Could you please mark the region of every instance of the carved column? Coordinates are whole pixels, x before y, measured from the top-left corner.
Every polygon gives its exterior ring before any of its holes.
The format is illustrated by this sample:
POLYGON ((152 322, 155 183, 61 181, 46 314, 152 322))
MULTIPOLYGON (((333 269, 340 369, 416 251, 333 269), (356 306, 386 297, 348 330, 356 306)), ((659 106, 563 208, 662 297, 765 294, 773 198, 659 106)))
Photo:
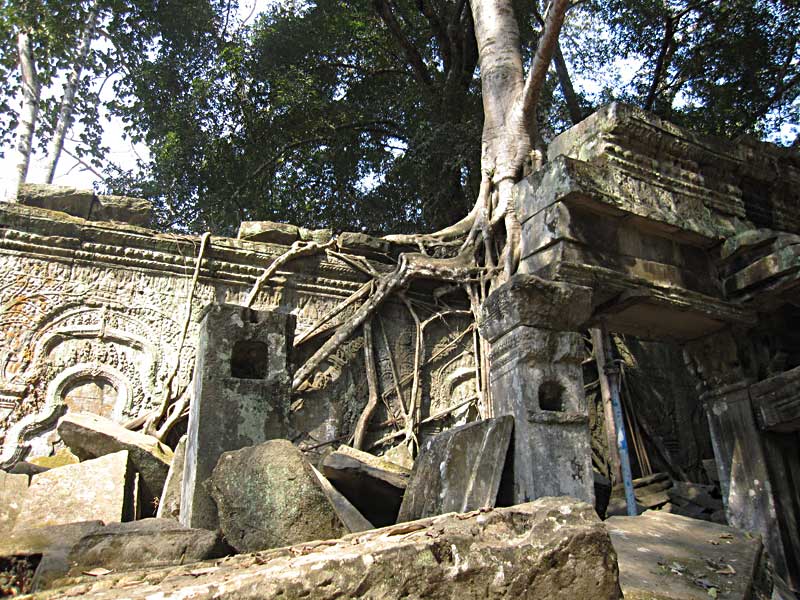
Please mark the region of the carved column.
POLYGON ((797 585, 795 572, 798 566, 784 540, 786 534, 796 535, 796 532, 783 531, 780 502, 768 451, 768 443, 756 420, 750 393, 752 381, 742 360, 735 338, 746 339, 746 334, 726 330, 687 344, 686 350, 707 390, 700 396, 705 406, 729 525, 760 534, 773 563, 775 572, 791 585, 797 585))
POLYGON ((214 305, 202 321, 195 366, 193 397, 190 408, 180 514, 180 522, 186 526, 215 530, 219 524, 216 507, 205 485, 222 453, 261 443, 270 439, 286 437, 291 378, 288 363, 295 325, 295 316, 250 309, 235 305, 214 305))
POLYGON ((479 330, 490 346, 490 393, 494 416, 510 414, 515 417, 513 463, 513 491, 509 500, 520 503, 544 496, 570 495, 593 504, 594 498, 590 435, 581 364, 584 357, 583 339, 577 330, 591 314, 591 290, 584 287, 548 281, 529 275, 517 275, 486 299, 479 330))

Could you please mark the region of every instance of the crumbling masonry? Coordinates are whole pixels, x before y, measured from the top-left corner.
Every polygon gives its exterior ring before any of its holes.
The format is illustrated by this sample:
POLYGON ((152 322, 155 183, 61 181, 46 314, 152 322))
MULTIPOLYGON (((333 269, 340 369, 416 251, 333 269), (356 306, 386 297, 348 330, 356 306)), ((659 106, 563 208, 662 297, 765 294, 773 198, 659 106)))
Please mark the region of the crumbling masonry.
MULTIPOLYGON (((683 344, 687 365, 703 382, 696 399, 705 406, 730 524, 762 535, 777 574, 791 590, 800 591, 800 161, 797 154, 754 141, 726 142, 696 135, 630 107, 612 103, 551 142, 546 166, 515 187, 523 228, 520 273, 488 298, 477 325, 460 297, 446 298, 431 282, 415 283, 406 295, 419 306, 449 307, 440 317, 426 322, 421 354, 416 349, 415 318, 401 301, 386 302, 373 322, 371 335, 380 399, 366 436, 365 449, 406 463, 403 394, 418 393, 419 445, 440 431, 483 417, 515 416, 512 499, 515 504, 553 494, 593 499, 588 410, 582 381, 583 330, 598 325, 645 340, 669 340, 683 344), (488 343, 488 373, 481 374, 474 347, 488 343), (481 376, 490 381, 490 403, 480 406, 481 376)), ((329 243, 331 233, 276 225, 243 224, 239 239, 162 234, 146 229, 142 205, 114 197, 41 197, 32 192, 18 204, 0 205, 0 463, 7 467, 27 457, 50 454, 60 443, 54 426, 65 412, 92 412, 125 424, 149 414, 167 399, 180 409, 173 438, 182 432, 195 377, 187 462, 209 471, 221 451, 284 436, 311 453, 350 436, 371 391, 364 376, 364 337, 353 335, 290 396, 286 393, 290 372, 317 348, 324 333, 347 319, 364 296, 368 272, 390 272, 401 247, 359 234, 341 234, 327 252, 287 261, 261 286, 249 312, 239 313, 237 327, 211 324, 220 305, 244 305, 256 279, 298 239, 329 243), (273 398, 268 406, 250 407, 264 427, 244 431, 208 456, 195 426, 209 418, 208 390, 241 408, 254 394, 273 398), (214 346, 222 375, 194 362, 202 344, 214 346), (253 345, 237 346, 236 329, 258 332, 242 334, 253 345), (266 347, 265 361, 235 358, 257 354, 266 347)), ((184 474, 184 491, 194 485, 184 474)))

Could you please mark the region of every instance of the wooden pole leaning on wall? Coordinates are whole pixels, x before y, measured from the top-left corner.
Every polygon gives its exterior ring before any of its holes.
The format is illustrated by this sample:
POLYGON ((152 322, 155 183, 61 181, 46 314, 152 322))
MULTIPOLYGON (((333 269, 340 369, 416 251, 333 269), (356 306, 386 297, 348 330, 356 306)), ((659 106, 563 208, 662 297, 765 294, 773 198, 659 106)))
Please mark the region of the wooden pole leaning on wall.
MULTIPOLYGON (((606 431, 614 429, 615 441, 609 448, 617 448, 618 463, 621 476, 617 481, 621 481, 624 486, 628 516, 634 516, 638 515, 633 486, 631 468, 627 445, 627 439, 619 392, 620 386, 620 370, 612 355, 610 339, 604 323, 602 324, 598 336, 594 335, 597 329, 592 331, 595 356, 597 360, 602 392, 604 379, 609 393, 612 415, 612 419, 606 422, 606 431), (601 356, 604 366, 600 367, 601 356)), ((604 411, 605 409, 605 396, 604 398, 604 411)))
POLYGON ((613 412, 611 393, 608 379, 605 373, 606 359, 606 346, 602 329, 594 328, 590 330, 595 360, 597 367, 603 408, 604 424, 604 429, 608 454, 608 462, 610 469, 610 478, 615 485, 622 482, 619 452, 617 446, 617 435, 613 412))

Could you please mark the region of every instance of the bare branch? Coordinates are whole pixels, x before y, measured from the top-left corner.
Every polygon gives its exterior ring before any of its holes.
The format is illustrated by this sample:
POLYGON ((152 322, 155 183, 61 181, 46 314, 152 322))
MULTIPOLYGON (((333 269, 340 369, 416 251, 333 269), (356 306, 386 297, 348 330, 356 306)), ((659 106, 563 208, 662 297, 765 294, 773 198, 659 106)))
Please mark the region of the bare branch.
POLYGON ((392 35, 401 47, 405 55, 407 61, 411 67, 416 80, 426 86, 431 86, 431 81, 430 76, 420 53, 417 49, 404 33, 393 12, 387 0, 374 0, 374 7, 392 35))
POLYGON ((545 17, 545 22, 525 85, 522 98, 522 105, 525 116, 526 124, 530 123, 535 111, 551 60, 556 48, 566 12, 569 7, 569 0, 552 0, 545 17))
POLYGON ((665 69, 666 60, 670 47, 674 41, 674 32, 675 22, 672 15, 665 16, 665 28, 660 49, 657 57, 654 71, 650 87, 644 103, 645 110, 652 110, 665 69))

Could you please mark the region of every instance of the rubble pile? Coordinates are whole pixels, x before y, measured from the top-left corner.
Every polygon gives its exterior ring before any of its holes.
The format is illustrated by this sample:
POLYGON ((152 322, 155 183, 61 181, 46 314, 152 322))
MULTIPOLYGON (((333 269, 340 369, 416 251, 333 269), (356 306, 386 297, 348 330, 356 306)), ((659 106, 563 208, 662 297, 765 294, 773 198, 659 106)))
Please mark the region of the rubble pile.
POLYGON ((514 421, 510 416, 474 422, 438 434, 426 442, 411 471, 378 457, 344 445, 326 455, 317 469, 291 441, 275 439, 223 453, 203 486, 216 506, 219 526, 213 530, 181 525, 178 481, 185 477, 185 436, 173 452, 143 434, 134 434, 100 417, 68 414, 59 425, 59 431, 84 431, 84 435, 65 434, 64 440, 82 461, 29 474, 0 473, 2 586, 5 595, 34 591, 38 597, 144 598, 158 590, 167 598, 190 592, 194 598, 236 598, 246 590, 263 598, 352 596, 393 597, 402 592, 414 597, 451 598, 487 589, 482 597, 619 598, 617 553, 626 597, 662 597, 635 594, 672 582, 676 568, 689 593, 663 597, 695 599, 698 578, 729 598, 744 598, 760 557, 761 542, 732 529, 666 513, 673 498, 688 498, 701 487, 674 481, 661 474, 637 481, 637 500, 657 503, 663 510, 638 517, 612 517, 606 528, 591 506, 570 498, 546 498, 501 509, 511 470, 508 466, 514 421), (141 518, 152 506, 142 472, 150 474, 169 456, 173 457, 166 476, 157 468, 162 486, 159 518, 141 518), (721 567, 709 574, 686 557, 687 552, 705 556, 706 563, 721 567), (689 549, 688 539, 708 547, 689 549))
MULTIPOLYGON (((727 524, 718 480, 713 485, 681 481, 674 481, 667 473, 663 472, 633 480, 634 491, 638 512, 656 510, 721 524, 727 524)), ((627 515, 623 487, 618 485, 613 487, 606 515, 611 516, 627 515)))

